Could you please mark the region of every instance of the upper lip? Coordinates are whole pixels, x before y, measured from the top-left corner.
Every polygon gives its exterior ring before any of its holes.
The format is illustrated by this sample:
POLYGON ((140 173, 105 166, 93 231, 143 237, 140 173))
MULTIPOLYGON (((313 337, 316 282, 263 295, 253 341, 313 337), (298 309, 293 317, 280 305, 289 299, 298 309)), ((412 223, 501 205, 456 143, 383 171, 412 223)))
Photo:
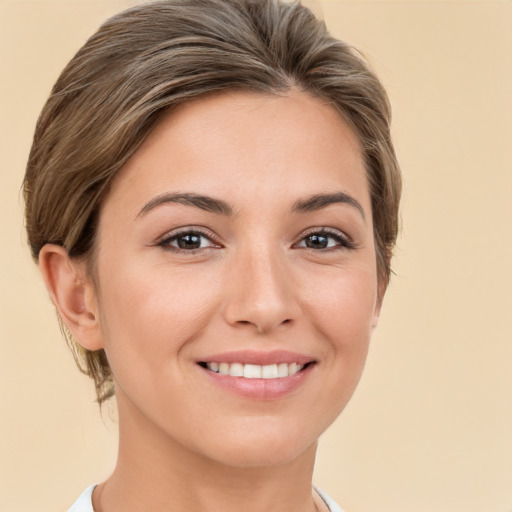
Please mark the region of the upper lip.
POLYGON ((316 361, 313 357, 306 355, 289 351, 280 350, 266 351, 244 350, 213 354, 198 360, 198 362, 236 363, 260 365, 262 366, 267 365, 285 363, 289 364, 296 363, 304 365, 316 361))

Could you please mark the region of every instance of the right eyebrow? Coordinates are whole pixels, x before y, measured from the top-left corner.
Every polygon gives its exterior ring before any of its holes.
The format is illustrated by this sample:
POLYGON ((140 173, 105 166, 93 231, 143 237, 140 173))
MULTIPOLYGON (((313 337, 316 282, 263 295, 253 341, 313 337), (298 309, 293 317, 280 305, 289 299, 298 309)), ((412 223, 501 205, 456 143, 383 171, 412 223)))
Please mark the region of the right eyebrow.
POLYGON ((305 199, 298 200, 292 207, 292 212, 297 212, 302 213, 316 211, 327 207, 332 204, 346 204, 358 210, 364 222, 366 219, 364 210, 362 206, 355 198, 348 194, 340 191, 340 192, 325 194, 320 194, 314 195, 305 199))
POLYGON ((155 197, 146 203, 136 216, 136 219, 145 215, 150 211, 159 206, 165 204, 176 203, 196 207, 209 212, 229 216, 233 216, 233 209, 229 204, 219 199, 199 194, 191 193, 164 193, 155 197))

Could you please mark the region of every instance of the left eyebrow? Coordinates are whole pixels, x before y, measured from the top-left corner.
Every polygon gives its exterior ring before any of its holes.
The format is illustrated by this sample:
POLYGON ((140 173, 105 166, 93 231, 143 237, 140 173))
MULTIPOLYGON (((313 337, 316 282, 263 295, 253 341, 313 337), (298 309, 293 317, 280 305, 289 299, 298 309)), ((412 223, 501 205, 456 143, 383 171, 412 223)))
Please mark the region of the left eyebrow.
POLYGON ((156 196, 143 206, 137 215, 136 218, 142 217, 150 211, 159 206, 164 204, 175 203, 182 204, 188 206, 193 206, 204 210, 213 213, 229 216, 233 216, 233 211, 230 205, 223 201, 215 198, 193 193, 163 193, 163 194, 156 196))
POLYGON ((305 199, 298 200, 294 204, 291 211, 294 213, 303 213, 316 211, 327 207, 333 204, 339 203, 348 205, 358 210, 364 220, 366 220, 364 210, 360 203, 354 198, 348 194, 343 192, 336 192, 338 193, 324 194, 318 194, 305 199))

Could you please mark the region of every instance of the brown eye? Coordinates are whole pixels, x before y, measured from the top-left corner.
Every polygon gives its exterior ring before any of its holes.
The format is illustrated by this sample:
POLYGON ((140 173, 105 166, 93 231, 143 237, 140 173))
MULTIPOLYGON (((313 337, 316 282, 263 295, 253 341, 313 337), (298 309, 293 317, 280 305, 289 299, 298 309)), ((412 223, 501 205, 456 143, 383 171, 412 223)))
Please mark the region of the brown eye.
POLYGON ((328 236, 316 234, 306 236, 305 241, 306 247, 314 249, 324 249, 328 247, 330 240, 328 236))
POLYGON ((353 244, 346 235, 342 235, 341 233, 322 230, 323 231, 314 232, 307 235, 297 244, 297 247, 301 247, 309 249, 320 250, 326 250, 340 248, 352 248, 353 244))
POLYGON ((175 239, 177 246, 181 249, 197 249, 201 247, 201 236, 194 233, 192 234, 181 235, 175 239))
POLYGON ((169 250, 180 251, 186 251, 190 252, 217 246, 208 235, 198 231, 184 231, 172 235, 165 238, 158 243, 157 245, 169 250))

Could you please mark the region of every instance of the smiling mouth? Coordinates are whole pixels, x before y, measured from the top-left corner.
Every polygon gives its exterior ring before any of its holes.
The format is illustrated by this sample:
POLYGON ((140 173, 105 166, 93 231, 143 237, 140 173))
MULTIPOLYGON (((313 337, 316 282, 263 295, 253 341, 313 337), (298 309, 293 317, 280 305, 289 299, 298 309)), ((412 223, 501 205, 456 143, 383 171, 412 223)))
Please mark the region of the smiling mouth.
POLYGON ((237 377, 243 377, 249 379, 278 379, 292 376, 304 370, 314 362, 310 362, 305 364, 293 363, 284 363, 265 365, 261 365, 223 362, 219 363, 215 362, 199 362, 200 366, 212 372, 222 375, 237 377))

